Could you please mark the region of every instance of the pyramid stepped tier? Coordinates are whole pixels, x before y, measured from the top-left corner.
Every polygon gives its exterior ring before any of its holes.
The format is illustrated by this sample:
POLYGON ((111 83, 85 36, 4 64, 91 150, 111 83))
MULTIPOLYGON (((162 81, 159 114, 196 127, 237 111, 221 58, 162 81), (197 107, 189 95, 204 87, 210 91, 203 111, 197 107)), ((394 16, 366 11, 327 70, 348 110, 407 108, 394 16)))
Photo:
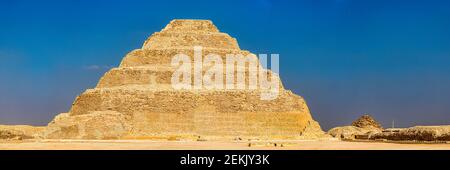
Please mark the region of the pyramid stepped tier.
POLYGON ((173 20, 160 32, 192 32, 201 34, 204 33, 219 33, 219 31, 217 28, 211 21, 207 20, 191 20, 175 19, 177 20, 173 20))
MULTIPOLYGON (((143 67, 130 67, 114 68, 107 72, 100 80, 96 88, 104 88, 121 86, 134 85, 140 85, 157 86, 166 85, 171 87, 171 82, 172 76, 175 70, 173 67, 165 65, 151 65, 143 67)), ((249 75, 252 73, 257 77, 259 76, 258 70, 249 70, 248 67, 235 67, 234 74, 234 79, 233 83, 236 87, 237 82, 237 78, 240 73, 244 75, 244 79, 245 87, 248 87, 250 83, 249 81, 250 77, 249 75)), ((271 81, 273 75, 273 79, 277 79, 280 88, 283 89, 282 83, 277 75, 269 71, 266 75, 268 80, 271 81)), ((226 79, 226 75, 227 73, 224 67, 223 74, 223 84, 225 87, 226 79)), ((204 75, 208 68, 204 68, 201 75, 204 75)), ((193 76, 190 81, 193 85, 193 76)))
POLYGON ((236 40, 227 34, 219 32, 217 28, 213 24, 211 21, 207 21, 179 20, 174 20, 160 32, 155 33, 151 36, 148 39, 143 45, 143 49, 159 49, 174 48, 196 46, 201 46, 205 48, 232 49, 239 50, 239 46, 236 40))
POLYGON ((143 47, 143 49, 156 49, 173 48, 191 46, 201 46, 205 48, 233 49, 239 49, 238 45, 236 40, 232 38, 227 34, 221 33, 209 33, 205 34, 187 33, 176 33, 172 32, 168 33, 164 32, 159 32, 161 33, 156 33, 151 36, 146 42, 143 47))
POLYGON ((138 127, 139 131, 130 132, 128 136, 145 136, 157 133, 163 135, 187 135, 191 134, 204 135, 233 136, 268 136, 273 135, 286 136, 299 136, 303 129, 308 125, 314 125, 318 126, 316 122, 312 121, 306 104, 302 98, 287 91, 274 101, 265 101, 259 99, 259 92, 253 91, 235 91, 231 92, 223 91, 210 91, 204 90, 195 92, 189 91, 172 91, 156 89, 145 89, 136 87, 126 89, 118 88, 89 90, 77 98, 70 112, 70 116, 75 117, 93 113, 100 111, 113 111, 121 113, 129 117, 129 123, 134 127, 138 127))
POLYGON ((188 90, 171 90, 144 88, 138 86, 133 87, 121 88, 90 89, 78 97, 74 103, 70 112, 71 115, 77 115, 86 114, 93 111, 113 110, 122 113, 132 115, 135 110, 150 112, 163 112, 183 114, 186 112, 192 111, 203 105, 213 105, 216 107, 215 111, 232 113, 235 112, 307 112, 308 109, 304 101, 301 97, 294 95, 287 90, 276 99, 271 101, 265 100, 260 100, 260 92, 256 90, 235 90, 231 91, 223 90, 198 90, 194 91, 188 90))
MULTIPOLYGON (((155 64, 166 64, 166 65, 171 63, 174 56, 178 54, 184 54, 191 57, 191 60, 194 61, 194 47, 184 47, 182 48, 156 49, 141 49, 135 50, 126 55, 122 61, 119 67, 128 67, 148 65, 155 64)), ((233 55, 249 56, 250 53, 247 51, 228 49, 209 49, 203 48, 202 55, 214 54, 219 55, 225 63, 227 54, 233 55)), ((252 56, 255 57, 257 56, 252 56)))
MULTIPOLYGON (((173 20, 164 29, 151 35, 144 43, 141 49, 133 50, 124 57, 119 67, 109 70, 99 81, 95 89, 89 89, 76 98, 69 112, 58 115, 47 127, 42 134, 43 138, 60 139, 136 139, 185 137, 220 138, 232 139, 236 137, 254 139, 276 139, 280 138, 307 139, 323 137, 324 133, 316 121, 312 117, 304 99, 288 90, 284 89, 280 77, 268 70, 268 79, 278 84, 277 97, 271 100, 261 100, 261 95, 269 90, 258 87, 254 88, 234 89, 186 89, 180 90, 172 87, 171 78, 178 69, 171 64, 173 57, 179 54, 184 54, 191 57, 192 66, 198 64, 194 56, 194 47, 202 46, 202 58, 211 53, 221 56, 224 66, 224 72, 223 81, 226 82, 226 58, 228 54, 250 56, 250 60, 256 61, 257 68, 248 69, 250 64, 235 66, 235 78, 240 72, 245 75, 245 81, 248 86, 250 74, 260 78, 258 68, 262 68, 256 56, 245 50, 241 50, 235 38, 220 32, 212 22, 207 20, 173 20)), ((202 70, 202 76, 209 68, 205 66, 202 70)), ((194 78, 193 71, 191 67, 191 77, 194 78)))

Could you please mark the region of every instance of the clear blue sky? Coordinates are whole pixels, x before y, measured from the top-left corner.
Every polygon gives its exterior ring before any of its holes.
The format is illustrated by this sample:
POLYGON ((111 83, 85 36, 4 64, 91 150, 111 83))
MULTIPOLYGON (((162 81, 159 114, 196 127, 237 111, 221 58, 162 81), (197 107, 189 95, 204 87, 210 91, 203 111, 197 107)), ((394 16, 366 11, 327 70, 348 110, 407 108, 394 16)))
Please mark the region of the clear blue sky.
POLYGON ((334 126, 348 124, 363 113, 370 113, 385 126, 390 126, 392 119, 399 126, 450 124, 450 1, 426 0, 326 0, 287 1, 269 0, 241 1, 170 1, 153 2, 128 0, 120 1, 74 1, 38 1, 2 0, 0 6, 0 124, 25 124, 44 125, 58 113, 68 111, 75 97, 86 89, 94 87, 99 79, 109 67, 118 65, 124 55, 133 49, 140 48, 145 39, 154 32, 163 28, 170 20, 178 18, 210 19, 223 31, 238 39, 241 48, 257 53, 280 53, 281 75, 285 86, 306 99, 315 118, 326 129, 334 126))

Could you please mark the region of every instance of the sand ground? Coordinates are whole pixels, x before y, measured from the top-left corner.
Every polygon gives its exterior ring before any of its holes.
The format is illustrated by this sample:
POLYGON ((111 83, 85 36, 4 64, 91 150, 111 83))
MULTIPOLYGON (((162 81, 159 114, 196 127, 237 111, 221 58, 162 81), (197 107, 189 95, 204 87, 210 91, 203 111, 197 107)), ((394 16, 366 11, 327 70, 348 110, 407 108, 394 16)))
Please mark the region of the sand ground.
POLYGON ((372 142, 360 142, 334 141, 325 140, 323 141, 309 141, 305 140, 299 141, 288 140, 276 141, 251 141, 253 142, 243 141, 161 141, 139 140, 53 140, 41 140, 39 141, 0 141, 0 150, 450 150, 450 144, 446 143, 424 144, 402 144, 394 143, 372 142))

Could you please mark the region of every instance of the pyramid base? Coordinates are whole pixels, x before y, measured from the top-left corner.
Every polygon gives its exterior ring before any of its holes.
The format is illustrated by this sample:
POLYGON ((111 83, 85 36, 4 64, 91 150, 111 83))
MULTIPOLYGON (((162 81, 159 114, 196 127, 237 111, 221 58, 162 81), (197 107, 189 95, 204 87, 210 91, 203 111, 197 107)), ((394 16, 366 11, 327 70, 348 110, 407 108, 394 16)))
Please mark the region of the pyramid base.
POLYGON ((324 137, 324 133, 317 122, 311 119, 307 113, 295 112, 273 113, 220 113, 200 111, 182 114, 176 113, 135 113, 130 116, 113 111, 101 111, 88 114, 71 116, 65 112, 58 116, 51 122, 43 133, 42 137, 48 139, 170 139, 192 139, 196 140, 209 139, 312 139, 324 137))

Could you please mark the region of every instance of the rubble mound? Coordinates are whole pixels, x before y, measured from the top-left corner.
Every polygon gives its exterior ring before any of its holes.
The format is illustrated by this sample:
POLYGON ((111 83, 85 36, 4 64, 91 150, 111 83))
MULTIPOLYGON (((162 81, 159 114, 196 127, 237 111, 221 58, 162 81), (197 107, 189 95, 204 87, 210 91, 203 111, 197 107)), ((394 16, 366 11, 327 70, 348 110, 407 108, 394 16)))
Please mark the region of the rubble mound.
POLYGON ((369 115, 364 115, 362 116, 353 122, 352 123, 351 125, 356 127, 363 128, 374 128, 383 129, 383 127, 374 119, 369 115))
POLYGON ((383 129, 381 125, 369 115, 364 115, 352 122, 351 126, 347 126, 337 127, 331 129, 326 133, 333 137, 346 140, 363 139, 368 139, 372 136, 376 134, 381 133, 383 129))
POLYGON ((394 132, 395 131, 385 131, 381 133, 371 136, 371 139, 382 139, 396 141, 450 141, 450 125, 445 125, 447 126, 417 126, 408 128, 398 129, 394 132))
POLYGON ((21 140, 28 139, 37 138, 40 132, 44 130, 45 127, 36 127, 24 125, 0 125, 0 140, 21 140))
POLYGON ((378 130, 366 128, 361 128, 354 126, 344 126, 342 127, 337 127, 330 129, 327 133, 333 137, 342 139, 347 140, 351 140, 359 138, 363 138, 365 136, 370 136, 377 133, 381 132, 381 130, 378 130))

